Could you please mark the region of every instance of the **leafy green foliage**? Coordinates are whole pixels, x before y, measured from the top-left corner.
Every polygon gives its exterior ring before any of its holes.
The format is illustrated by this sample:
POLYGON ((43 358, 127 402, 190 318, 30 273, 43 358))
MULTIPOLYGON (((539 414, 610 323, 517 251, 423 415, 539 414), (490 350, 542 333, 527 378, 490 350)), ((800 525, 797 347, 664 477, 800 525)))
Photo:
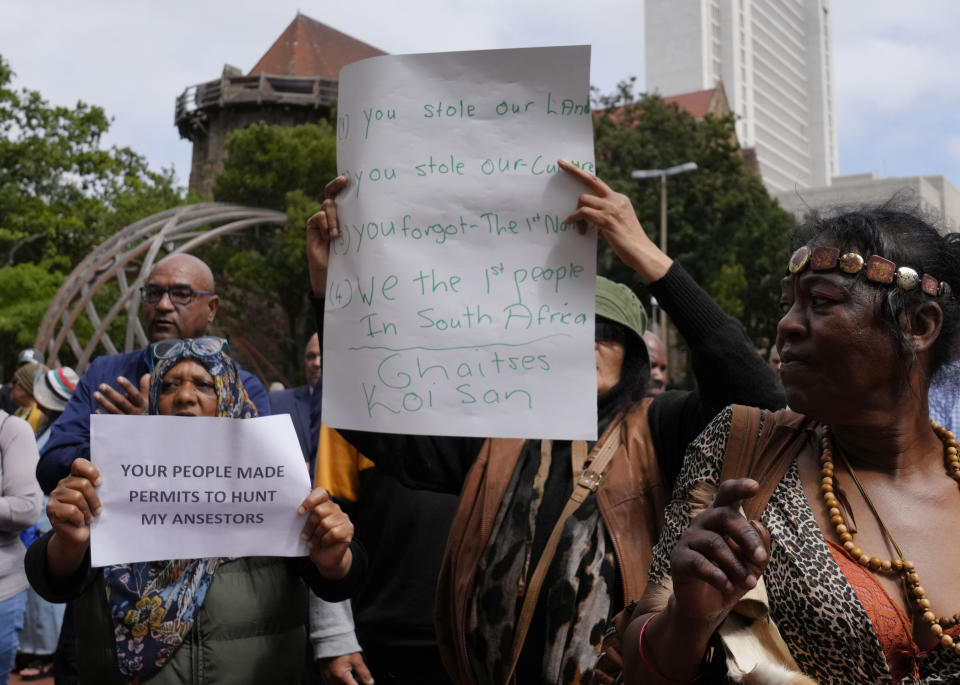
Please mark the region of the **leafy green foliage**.
POLYGON ((306 197, 323 199, 323 186, 336 175, 336 142, 333 129, 327 121, 291 127, 283 127, 260 122, 243 129, 231 132, 227 141, 227 159, 224 169, 215 179, 213 191, 214 198, 219 201, 239 202, 258 207, 285 210, 287 206, 287 192, 300 189, 306 197))
POLYGON ((288 378, 299 378, 303 345, 314 329, 313 317, 308 306, 309 282, 306 263, 304 226, 308 217, 318 210, 323 198, 323 186, 336 175, 336 143, 334 131, 328 122, 285 127, 260 123, 230 133, 227 142, 227 156, 224 168, 214 181, 214 197, 216 201, 232 202, 285 211, 289 218, 284 228, 262 228, 236 235, 205 248, 202 255, 226 283, 247 293, 246 301, 267 299, 279 305, 286 320, 284 330, 276 333, 282 343, 283 370, 288 378))
MULTIPOLYGON (((75 107, 51 106, 37 91, 10 88, 14 72, 0 56, 0 294, 0 366, 9 370, 19 348, 32 343, 43 313, 65 276, 99 243, 131 222, 182 202, 182 192, 173 185, 173 170, 151 171, 143 157, 128 148, 102 148, 101 142, 111 123, 102 109, 79 101, 75 107)), ((78 332, 89 324, 80 322, 78 332)))
POLYGON ((37 263, 26 262, 0 269, 0 342, 7 349, 12 349, 14 359, 18 350, 32 345, 36 331, 40 324, 47 306, 67 274, 67 262, 62 258, 56 258, 37 263))
POLYGON ((73 267, 95 246, 130 222, 179 203, 183 197, 173 184, 172 169, 157 173, 149 169, 145 159, 128 148, 101 149, 101 139, 109 128, 109 119, 101 108, 80 102, 73 108, 51 105, 36 91, 10 89, 13 72, 0 56, 0 259, 4 265, 64 256, 73 267))
MULTIPOLYGON (((746 168, 734 135, 733 116, 719 118, 709 115, 699 121, 656 95, 635 98, 632 79, 621 84, 615 94, 595 97, 595 140, 599 174, 612 188, 629 196, 649 236, 659 244, 660 222, 660 178, 633 180, 630 172, 637 169, 661 169, 693 160, 699 169, 667 178, 668 253, 693 275, 730 315, 740 318, 753 341, 762 347, 772 339, 779 316, 778 282, 788 256, 788 240, 795 221, 767 192, 759 178, 746 168)), ((606 247, 599 254, 599 268, 611 277, 635 286, 639 280, 606 247)))

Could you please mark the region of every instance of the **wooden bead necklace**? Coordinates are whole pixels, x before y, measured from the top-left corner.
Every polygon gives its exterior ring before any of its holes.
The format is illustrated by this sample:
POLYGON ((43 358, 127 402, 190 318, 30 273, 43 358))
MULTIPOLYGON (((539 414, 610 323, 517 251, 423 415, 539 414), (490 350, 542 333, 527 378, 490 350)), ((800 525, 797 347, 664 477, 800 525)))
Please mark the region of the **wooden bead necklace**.
MULTIPOLYGON (((834 449, 831 428, 825 425, 821 443, 820 469, 821 481, 820 489, 832 523, 847 553, 862 566, 874 572, 901 576, 908 602, 914 605, 922 620, 939 640, 939 644, 960 654, 960 639, 955 640, 943 630, 960 622, 960 612, 950 617, 938 617, 931 609, 931 603, 926 597, 917 572, 914 563, 905 559, 902 551, 883 521, 843 453, 838 453, 857 488, 899 556, 888 561, 869 555, 857 546, 841 512, 840 503, 834 492, 834 449)), ((960 457, 957 452, 960 445, 951 432, 931 420, 931 425, 935 433, 944 445, 944 456, 947 468, 952 478, 960 484, 960 457)))

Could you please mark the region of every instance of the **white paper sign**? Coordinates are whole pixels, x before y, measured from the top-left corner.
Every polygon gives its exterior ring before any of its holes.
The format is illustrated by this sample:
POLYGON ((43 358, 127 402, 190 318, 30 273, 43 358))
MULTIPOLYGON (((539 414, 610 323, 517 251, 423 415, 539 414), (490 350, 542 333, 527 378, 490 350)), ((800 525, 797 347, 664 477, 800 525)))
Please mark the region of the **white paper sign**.
POLYGON ((375 57, 346 66, 340 76, 337 131, 339 172, 350 177, 350 186, 337 198, 342 236, 333 244, 325 307, 323 421, 335 427, 406 433, 570 439, 596 438, 596 380, 593 344, 596 235, 583 235, 564 223, 585 188, 556 166, 561 157, 594 172, 592 122, 589 101, 589 46, 375 57))
POLYGON ((122 563, 185 558, 260 556, 306 556, 307 548, 299 537, 305 520, 296 510, 312 488, 291 419, 285 414, 248 419, 162 416, 91 415, 91 459, 101 473, 102 483, 98 490, 103 510, 91 523, 91 559, 94 567, 122 563))

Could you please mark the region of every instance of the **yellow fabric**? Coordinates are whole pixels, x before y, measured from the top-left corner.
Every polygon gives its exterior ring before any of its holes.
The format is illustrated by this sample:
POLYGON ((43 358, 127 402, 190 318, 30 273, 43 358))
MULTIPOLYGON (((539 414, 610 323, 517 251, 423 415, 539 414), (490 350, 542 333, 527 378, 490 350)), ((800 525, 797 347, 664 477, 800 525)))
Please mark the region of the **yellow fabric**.
POLYGON ((366 458, 337 431, 321 423, 314 478, 314 487, 323 487, 333 496, 355 502, 360 498, 359 472, 374 466, 373 462, 366 458))
POLYGON ((24 408, 19 408, 15 415, 27 421, 37 436, 46 423, 46 417, 42 410, 38 406, 34 406, 28 409, 24 408))

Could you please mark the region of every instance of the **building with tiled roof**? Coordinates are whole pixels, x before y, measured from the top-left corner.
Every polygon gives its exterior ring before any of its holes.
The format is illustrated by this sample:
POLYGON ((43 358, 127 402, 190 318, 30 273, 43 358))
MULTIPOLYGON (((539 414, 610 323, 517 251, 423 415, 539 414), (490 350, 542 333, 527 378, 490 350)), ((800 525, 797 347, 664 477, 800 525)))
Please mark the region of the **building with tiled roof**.
POLYGON ((194 143, 189 188, 204 196, 211 195, 214 178, 223 167, 226 137, 232 131, 259 122, 288 126, 310 123, 327 118, 332 101, 336 98, 339 72, 347 64, 387 53, 299 13, 246 76, 239 68, 226 65, 220 78, 189 87, 177 98, 175 120, 181 136, 194 143))
POLYGON ((718 117, 722 117, 730 114, 730 109, 724 88, 720 85, 714 88, 687 93, 679 94, 663 98, 664 102, 676 104, 680 110, 687 112, 697 119, 702 119, 708 114, 718 117))
POLYGON ((340 70, 346 65, 367 58, 387 54, 378 49, 299 13, 250 71, 250 75, 263 74, 308 77, 318 77, 334 81, 338 80, 340 70))
MULTIPOLYGON (((715 117, 724 117, 730 115, 731 111, 725 91, 722 83, 718 83, 714 88, 679 94, 662 98, 665 103, 676 105, 679 110, 686 112, 696 119, 702 119, 708 115, 715 117)), ((755 149, 741 147, 741 154, 748 170, 760 177, 760 172, 755 149)), ((623 106, 604 111, 615 123, 623 123, 623 106)), ((737 140, 736 131, 732 137, 737 140)))
MULTIPOLYGON (((717 117, 727 116, 731 113, 722 83, 718 84, 715 88, 672 96, 663 98, 664 102, 670 104, 675 104, 679 110, 687 112, 696 119, 702 119, 708 114, 717 117)), ((618 123, 622 120, 624 107, 621 106, 602 111, 614 121, 618 123)))

